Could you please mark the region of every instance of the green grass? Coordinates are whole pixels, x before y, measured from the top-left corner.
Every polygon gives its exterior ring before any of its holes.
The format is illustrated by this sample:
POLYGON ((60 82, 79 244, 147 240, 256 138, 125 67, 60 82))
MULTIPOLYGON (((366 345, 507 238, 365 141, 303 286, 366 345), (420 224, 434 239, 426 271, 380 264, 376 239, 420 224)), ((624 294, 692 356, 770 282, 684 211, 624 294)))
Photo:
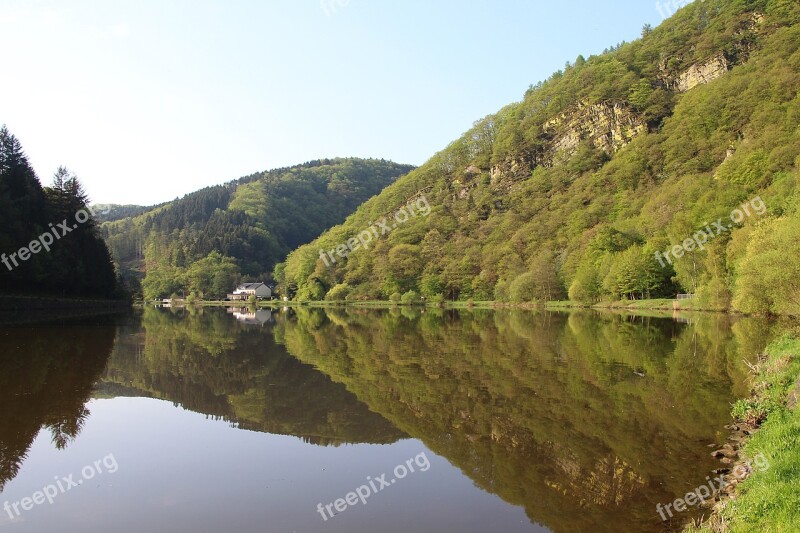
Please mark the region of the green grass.
MULTIPOLYGON (((547 308, 587 308, 610 309, 638 309, 661 310, 674 310, 676 300, 672 299, 647 299, 643 300, 632 300, 608 301, 591 304, 571 301, 553 301, 545 303, 547 308)), ((678 309, 683 311, 702 310, 693 300, 680 300, 678 303, 678 309)))
POLYGON ((744 456, 751 458, 763 453, 770 467, 756 472, 739 486, 736 499, 727 502, 722 510, 700 528, 690 527, 686 531, 711 532, 791 532, 800 531, 800 409, 786 407, 785 400, 790 393, 794 393, 800 370, 800 338, 786 336, 769 345, 765 358, 755 365, 754 395, 750 399, 738 401, 734 406, 733 413, 738 418, 752 421, 765 420, 760 428, 745 445, 744 456))
MULTIPOLYGON (((264 300, 257 303, 258 307, 266 308, 302 306, 311 307, 344 307, 379 308, 379 309, 399 307, 439 307, 441 305, 431 302, 417 302, 413 304, 405 304, 382 300, 342 300, 320 301, 291 300, 285 302, 281 300, 264 300)), ((487 309, 505 305, 489 301, 443 301, 441 307, 449 308, 478 308, 487 309)), ((195 304, 206 307, 247 307, 253 305, 246 301, 234 302, 230 301, 208 300, 198 300, 195 304)), ((527 304, 525 305, 513 305, 513 307, 530 307, 536 304, 527 304)), ((141 302, 141 305, 147 305, 155 302, 141 302)))
MULTIPOLYGON (((443 301, 440 305, 429 301, 412 304, 416 306, 437 307, 464 309, 477 308, 481 309, 500 308, 533 308, 564 309, 585 308, 631 310, 658 310, 671 311, 675 310, 674 304, 675 300, 669 299, 651 299, 647 300, 629 300, 602 302, 593 304, 570 301, 551 301, 544 303, 535 303, 516 304, 491 301, 443 301)), ((381 300, 316 301, 307 301, 291 300, 287 302, 280 300, 258 302, 259 307, 307 306, 312 307, 341 307, 386 308, 410 305, 381 300)), ((213 301, 207 300, 196 302, 204 306, 247 306, 248 302, 213 301)), ((679 311, 699 311, 704 309, 692 305, 691 300, 682 300, 679 304, 679 311)))

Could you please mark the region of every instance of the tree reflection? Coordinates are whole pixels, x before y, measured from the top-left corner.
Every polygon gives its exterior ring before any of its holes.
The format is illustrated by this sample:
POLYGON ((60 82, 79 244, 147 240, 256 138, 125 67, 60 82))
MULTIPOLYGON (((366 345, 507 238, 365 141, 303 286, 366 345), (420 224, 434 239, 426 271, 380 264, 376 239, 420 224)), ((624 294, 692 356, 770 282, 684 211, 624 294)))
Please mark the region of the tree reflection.
POLYGON ((707 444, 723 440, 731 402, 746 393, 744 359, 751 349, 765 346, 769 328, 765 323, 742 318, 735 325, 729 316, 701 316, 690 325, 666 319, 591 313, 554 314, 545 312, 425 310, 421 312, 300 309, 292 317, 279 317, 277 334, 294 356, 323 370, 375 411, 462 469, 477 485, 511 503, 524 506, 530 519, 556 531, 599 530, 658 530, 663 527, 654 511, 656 502, 668 502, 699 484, 718 464, 709 456, 707 444))
POLYGON ((51 433, 53 445, 62 450, 79 435, 89 414, 85 404, 91 398, 93 387, 101 374, 114 344, 116 327, 114 318, 94 318, 95 319, 68 320, 52 323, 11 326, 0 326, 0 402, 3 407, 0 417, 0 490, 17 475, 35 438, 43 427, 51 433))
POLYGON ((266 323, 254 325, 238 320, 219 309, 167 310, 150 308, 144 310, 140 322, 121 334, 103 378, 103 390, 109 394, 135 394, 172 401, 194 411, 227 420, 244 429, 296 436, 310 443, 331 446, 347 443, 390 443, 407 436, 382 417, 370 411, 340 384, 334 383, 328 376, 290 356, 284 347, 275 342, 271 326, 266 323))

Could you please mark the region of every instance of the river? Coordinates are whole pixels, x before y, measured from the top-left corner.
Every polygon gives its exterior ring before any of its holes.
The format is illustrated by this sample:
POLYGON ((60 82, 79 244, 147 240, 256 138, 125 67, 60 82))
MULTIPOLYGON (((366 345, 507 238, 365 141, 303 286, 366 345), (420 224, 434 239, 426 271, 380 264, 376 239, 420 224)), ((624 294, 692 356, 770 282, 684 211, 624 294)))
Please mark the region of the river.
POLYGON ((709 314, 666 317, 579 311, 573 312, 412 309, 367 310, 357 309, 195 310, 146 308, 129 314, 0 326, 0 531, 7 532, 73 531, 78 532, 387 532, 674 531, 701 511, 689 510, 662 521, 656 508, 692 491, 722 466, 710 446, 725 443, 731 403, 749 393, 747 364, 772 339, 774 326, 765 320, 709 314))

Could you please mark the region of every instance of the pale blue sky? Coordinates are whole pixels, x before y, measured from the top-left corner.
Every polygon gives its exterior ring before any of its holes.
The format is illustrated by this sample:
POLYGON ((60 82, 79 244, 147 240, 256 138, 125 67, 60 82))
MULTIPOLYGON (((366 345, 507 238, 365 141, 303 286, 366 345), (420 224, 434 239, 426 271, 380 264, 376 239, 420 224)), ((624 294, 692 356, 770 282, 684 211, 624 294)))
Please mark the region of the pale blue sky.
POLYGON ((0 121, 19 137, 42 181, 48 184, 55 168, 62 163, 78 174, 95 202, 150 204, 169 200, 200 188, 259 171, 326 157, 346 156, 375 157, 419 165, 466 131, 474 121, 520 99, 529 85, 545 78, 581 53, 588 57, 619 41, 637 39, 644 23, 659 24, 663 18, 655 3, 647 0, 541 2, 530 0, 265 0, 261 1, 211 0, 57 0, 0 0, 0 46, 4 52, 0 88, 0 121))

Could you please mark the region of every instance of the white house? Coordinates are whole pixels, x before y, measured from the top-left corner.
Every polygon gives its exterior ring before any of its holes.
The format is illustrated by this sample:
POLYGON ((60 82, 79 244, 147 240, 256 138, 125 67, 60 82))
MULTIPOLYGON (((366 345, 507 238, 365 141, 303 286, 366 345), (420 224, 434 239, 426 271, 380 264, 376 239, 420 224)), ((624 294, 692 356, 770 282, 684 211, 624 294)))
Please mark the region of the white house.
POLYGON ((239 286, 232 294, 228 294, 228 300, 247 300, 253 295, 260 299, 271 298, 272 294, 272 289, 263 283, 246 283, 239 286))

